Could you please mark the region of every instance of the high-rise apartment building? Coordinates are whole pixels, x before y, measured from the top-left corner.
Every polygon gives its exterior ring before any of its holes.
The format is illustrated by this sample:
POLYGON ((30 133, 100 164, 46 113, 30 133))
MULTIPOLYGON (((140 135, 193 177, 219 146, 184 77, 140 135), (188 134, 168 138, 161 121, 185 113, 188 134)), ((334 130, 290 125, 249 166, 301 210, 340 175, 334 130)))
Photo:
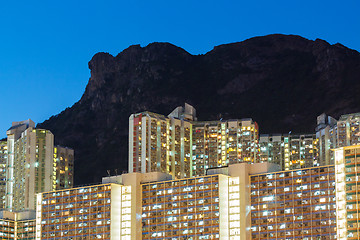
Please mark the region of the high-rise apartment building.
MULTIPOLYGON (((275 134, 271 135, 267 134, 261 134, 259 138, 259 150, 260 148, 259 156, 259 162, 268 162, 277 164, 282 167, 281 168, 281 169, 285 169, 285 161, 284 163, 285 155, 285 139, 287 143, 289 143, 288 139, 287 138, 286 140, 282 134, 275 134)), ((289 159, 289 146, 288 144, 286 149, 287 149, 286 154, 287 152, 287 156, 289 159)))
POLYGON ((316 166, 320 166, 318 159, 318 153, 317 140, 315 134, 309 134, 305 135, 291 135, 289 138, 290 146, 289 144, 290 150, 290 157, 289 161, 288 163, 286 157, 285 159, 285 170, 292 169, 307 168, 316 166), (289 169, 286 164, 289 163, 289 169))
POLYGON ((280 165, 282 169, 287 170, 295 169, 306 168, 323 165, 324 164, 320 164, 318 154, 318 141, 315 135, 310 134, 296 135, 286 134, 288 135, 277 134, 271 135, 265 134, 260 136, 259 144, 260 150, 259 162, 267 162, 274 163, 280 165))
POLYGON ((5 202, 6 184, 6 172, 7 152, 7 141, 0 141, 0 209, 3 209, 5 206, 5 202))
POLYGON ((221 167, 236 163, 245 162, 251 163, 256 162, 259 156, 258 141, 259 132, 257 123, 250 119, 241 119, 239 120, 213 121, 193 122, 192 150, 193 162, 192 160, 193 176, 202 176, 206 174, 206 170, 210 168, 221 167))
POLYGON ((158 114, 147 112, 136 114, 131 114, 129 121, 129 172, 142 172, 142 173, 159 171, 162 172, 167 172, 179 178, 188 177, 192 176, 191 169, 191 147, 192 125, 188 119, 180 119, 172 117, 167 117, 158 114))
POLYGON ((336 210, 337 230, 337 239, 343 240, 346 239, 360 239, 360 207, 359 203, 360 189, 359 179, 360 179, 359 169, 360 163, 360 144, 355 146, 348 146, 335 149, 335 159, 336 193, 336 198, 337 206, 336 210))
POLYGON ((319 153, 319 157, 320 165, 325 165, 334 164, 334 156, 333 151, 330 150, 338 146, 337 141, 337 121, 333 118, 324 113, 317 117, 316 137, 318 140, 319 153))
POLYGON ((353 114, 342 115, 337 122, 337 147, 341 147, 360 144, 360 113, 351 113, 353 114))
POLYGON ((66 147, 56 146, 55 145, 53 154, 54 158, 53 165, 52 183, 53 185, 52 189, 55 190, 71 188, 73 186, 74 154, 74 150, 66 147))
POLYGON ((44 191, 51 189, 51 176, 53 152, 53 136, 51 132, 46 130, 35 129, 35 124, 30 120, 19 122, 14 122, 12 126, 7 132, 8 152, 7 175, 6 198, 6 208, 15 211, 19 211, 27 209, 35 209, 35 194, 44 191))
POLYGON ((355 113, 343 115, 337 120, 323 113, 319 116, 317 118, 316 136, 319 142, 319 155, 320 165, 334 164, 334 153, 331 149, 348 146, 360 144, 360 113, 355 113))
POLYGON ((226 166, 229 164, 243 162, 256 162, 259 153, 258 146, 258 124, 251 119, 208 121, 196 121, 195 110, 192 106, 185 104, 185 108, 179 107, 166 117, 162 115, 148 112, 132 114, 129 119, 129 172, 152 172, 159 171, 169 173, 178 178, 197 176, 203 176, 208 168, 226 166))
POLYGON ((62 168, 62 166, 67 164, 73 161, 72 151, 59 150, 63 159, 55 159, 58 157, 54 155, 54 136, 50 131, 43 129, 36 129, 34 121, 29 120, 18 122, 13 122, 12 126, 7 132, 7 152, 6 175, 5 209, 12 211, 21 211, 30 209, 34 210, 36 205, 36 194, 42 192, 64 187, 72 187, 72 179, 65 184, 65 178, 60 176, 68 176, 72 177, 73 168, 66 167, 62 168), (67 163, 62 162, 66 159, 71 159, 67 163))
POLYGON ((337 120, 323 113, 317 117, 317 125, 315 134, 305 134, 301 135, 287 134, 264 134, 260 135, 259 144, 260 149, 259 160, 261 162, 272 162, 280 165, 285 170, 301 168, 306 168, 316 166, 324 166, 334 164, 334 152, 330 149, 353 145, 360 144, 360 113, 354 113, 341 116, 339 120, 337 120))

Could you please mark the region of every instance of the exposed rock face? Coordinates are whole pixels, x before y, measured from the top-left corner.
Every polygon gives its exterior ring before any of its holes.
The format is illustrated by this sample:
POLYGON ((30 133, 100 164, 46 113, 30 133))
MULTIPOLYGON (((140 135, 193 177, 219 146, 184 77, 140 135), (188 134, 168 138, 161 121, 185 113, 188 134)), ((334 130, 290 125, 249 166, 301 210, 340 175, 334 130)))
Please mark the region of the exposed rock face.
POLYGON ((298 36, 271 35, 250 39, 242 42, 218 46, 206 54, 194 56, 182 49, 168 43, 153 43, 143 48, 137 45, 129 47, 115 57, 106 53, 97 53, 89 63, 91 77, 81 100, 57 115, 44 122, 39 126, 50 130, 55 134, 57 143, 74 148, 76 153, 75 164, 75 184, 95 182, 105 175, 107 169, 127 170, 128 117, 132 113, 147 110, 167 115, 176 107, 187 102, 197 108, 197 115, 200 120, 208 120, 252 117, 259 124, 261 133, 290 132, 313 132, 316 121, 316 116, 324 112, 337 118, 340 114, 360 111, 360 54, 339 44, 331 45, 322 40, 311 41, 298 36))

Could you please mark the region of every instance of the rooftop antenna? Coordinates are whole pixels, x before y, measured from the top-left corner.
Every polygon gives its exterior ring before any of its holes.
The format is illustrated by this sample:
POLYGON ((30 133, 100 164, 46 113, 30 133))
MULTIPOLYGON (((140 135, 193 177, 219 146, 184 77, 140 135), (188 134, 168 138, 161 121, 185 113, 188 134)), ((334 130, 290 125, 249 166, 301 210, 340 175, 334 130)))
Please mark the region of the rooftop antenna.
POLYGON ((111 170, 107 170, 108 177, 110 177, 111 176, 110 171, 111 170))

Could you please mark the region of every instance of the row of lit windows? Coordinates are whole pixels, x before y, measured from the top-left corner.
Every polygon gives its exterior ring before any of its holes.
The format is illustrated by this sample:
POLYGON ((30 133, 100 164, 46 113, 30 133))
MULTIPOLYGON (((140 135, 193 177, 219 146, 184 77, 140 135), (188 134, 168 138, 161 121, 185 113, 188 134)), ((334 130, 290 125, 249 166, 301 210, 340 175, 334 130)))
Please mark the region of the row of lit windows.
POLYGON ((315 168, 311 168, 303 170, 286 171, 282 172, 262 175, 254 175, 250 178, 255 181, 260 180, 258 181, 265 180, 273 180, 281 178, 284 178, 308 175, 321 174, 326 174, 329 172, 334 172, 334 167, 332 166, 328 166, 330 167, 315 168))
POLYGON ((93 187, 81 188, 68 190, 56 191, 48 193, 43 193, 43 199, 49 198, 52 197, 60 197, 72 195, 79 195, 87 193, 96 192, 100 192, 112 189, 110 184, 107 185, 97 186, 93 187))
POLYGON ((189 179, 181 180, 177 181, 161 182, 153 184, 143 184, 142 186, 143 190, 152 189, 166 188, 171 187, 185 185, 198 184, 202 184, 208 182, 215 181, 219 180, 217 176, 214 177, 201 177, 189 179))
MULTIPOLYGON (((92 234, 89 232, 82 232, 76 231, 78 232, 72 232, 68 234, 67 234, 66 238, 68 239, 75 240, 82 240, 87 239, 85 240, 102 239, 110 239, 110 233, 92 233, 92 234)), ((42 234, 42 239, 64 239, 64 234, 60 233, 54 233, 56 232, 47 234, 46 233, 42 234)))

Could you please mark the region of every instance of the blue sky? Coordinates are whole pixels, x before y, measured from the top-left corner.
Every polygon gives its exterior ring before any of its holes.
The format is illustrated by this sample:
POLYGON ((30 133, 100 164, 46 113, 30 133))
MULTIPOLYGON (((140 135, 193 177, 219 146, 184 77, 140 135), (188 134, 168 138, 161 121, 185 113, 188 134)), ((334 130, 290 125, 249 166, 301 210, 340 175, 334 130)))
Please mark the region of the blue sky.
POLYGON ((201 54, 211 50, 216 45, 241 41, 252 37, 275 33, 296 34, 311 39, 321 38, 332 44, 339 42, 352 49, 360 51, 360 0, 347 1, 317 0, 288 1, 262 1, 218 1, 208 0, 158 1, 122 0, 86 1, 42 1, 3 1, 0 7, 0 93, 2 101, 0 115, 0 138, 4 137, 12 121, 18 121, 30 118, 37 122, 41 122, 71 106, 81 98, 90 75, 87 63, 95 53, 102 51, 115 55, 130 45, 137 44, 144 46, 152 42, 169 42, 183 48, 193 54, 201 54))

